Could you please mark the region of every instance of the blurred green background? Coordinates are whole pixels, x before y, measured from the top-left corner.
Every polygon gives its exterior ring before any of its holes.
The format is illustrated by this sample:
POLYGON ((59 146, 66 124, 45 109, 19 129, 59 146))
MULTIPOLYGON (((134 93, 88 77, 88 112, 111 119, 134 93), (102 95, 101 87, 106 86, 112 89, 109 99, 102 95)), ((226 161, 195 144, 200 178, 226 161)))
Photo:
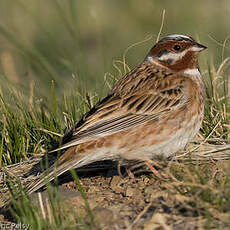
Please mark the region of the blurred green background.
POLYGON ((89 91, 96 91, 101 97, 108 90, 104 79, 120 78, 124 72, 123 65, 118 62, 125 54, 128 65, 132 68, 142 61, 148 51, 155 42, 161 26, 163 10, 165 9, 165 18, 161 36, 173 33, 188 34, 210 48, 201 57, 201 64, 204 70, 211 60, 217 67, 229 54, 229 26, 230 4, 229 0, 195 0, 191 1, 153 0, 119 0, 113 1, 100 0, 0 0, 0 90, 10 95, 8 87, 12 90, 11 85, 19 92, 25 95, 31 94, 33 90, 37 98, 50 95, 51 81, 54 80, 58 98, 63 92, 67 93, 77 89, 85 89, 89 91), (126 53, 126 48, 131 47, 126 53), (143 41, 134 46, 131 45, 143 41), (223 49, 223 43, 227 48, 223 49))

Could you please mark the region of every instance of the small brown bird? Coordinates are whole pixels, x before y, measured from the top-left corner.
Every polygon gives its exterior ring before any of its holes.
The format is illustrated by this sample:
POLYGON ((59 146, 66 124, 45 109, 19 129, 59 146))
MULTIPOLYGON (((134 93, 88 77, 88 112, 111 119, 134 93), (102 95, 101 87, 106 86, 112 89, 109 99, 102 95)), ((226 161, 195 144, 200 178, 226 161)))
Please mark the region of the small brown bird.
POLYGON ((55 165, 50 167, 47 174, 41 174, 38 180, 29 186, 27 192, 32 193, 45 185, 45 182, 50 181, 72 168, 78 168, 97 161, 110 160, 118 161, 127 160, 138 160, 148 162, 161 155, 167 157, 185 148, 186 144, 195 136, 200 129, 204 113, 204 87, 198 65, 198 53, 206 48, 206 47, 196 42, 193 38, 183 35, 172 34, 165 37, 153 46, 143 62, 131 71, 116 83, 107 96, 99 102, 87 113, 80 120, 71 130, 67 132, 63 139, 63 145, 54 151, 62 149, 66 150, 57 161, 55 165))

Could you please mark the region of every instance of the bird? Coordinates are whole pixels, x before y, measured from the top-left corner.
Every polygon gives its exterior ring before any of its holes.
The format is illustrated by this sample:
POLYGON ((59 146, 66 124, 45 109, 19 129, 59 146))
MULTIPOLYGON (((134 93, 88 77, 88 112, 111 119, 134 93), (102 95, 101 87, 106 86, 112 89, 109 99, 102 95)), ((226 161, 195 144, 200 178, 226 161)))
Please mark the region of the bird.
POLYGON ((159 156, 168 157, 172 156, 179 151, 183 150, 186 146, 196 135, 201 127, 204 114, 204 101, 205 89, 198 63, 198 54, 208 47, 197 42, 190 36, 178 34, 170 34, 159 40, 150 50, 142 62, 119 80, 115 84, 109 92, 107 96, 101 100, 80 119, 64 136, 60 147, 49 152, 64 151, 53 165, 49 167, 46 171, 40 174, 38 178, 27 187, 27 193, 30 194, 36 191, 45 185, 50 181, 71 169, 76 169, 98 161, 110 160, 119 162, 135 160, 145 162, 147 165, 159 156))

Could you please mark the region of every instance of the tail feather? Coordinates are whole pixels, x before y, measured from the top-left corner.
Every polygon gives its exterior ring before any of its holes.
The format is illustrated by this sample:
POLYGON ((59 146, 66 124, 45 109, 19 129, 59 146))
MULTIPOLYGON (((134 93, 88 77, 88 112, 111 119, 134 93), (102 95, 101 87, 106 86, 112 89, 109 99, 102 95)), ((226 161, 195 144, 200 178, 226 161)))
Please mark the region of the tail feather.
POLYGON ((80 156, 75 153, 75 147, 73 147, 69 149, 59 158, 59 160, 55 163, 48 169, 41 174, 38 179, 37 179, 24 190, 29 194, 30 194, 36 191, 41 188, 56 177, 57 177, 66 172, 72 168, 78 168, 90 163, 87 159, 83 161, 84 157, 85 156, 80 156), (74 155, 73 153, 74 150, 74 155))
POLYGON ((72 165, 71 165, 67 163, 64 165, 58 166, 58 165, 53 166, 40 175, 41 176, 37 179, 25 189, 28 195, 36 191, 41 188, 49 182, 53 180, 54 178, 59 176, 67 171, 72 168, 72 165))

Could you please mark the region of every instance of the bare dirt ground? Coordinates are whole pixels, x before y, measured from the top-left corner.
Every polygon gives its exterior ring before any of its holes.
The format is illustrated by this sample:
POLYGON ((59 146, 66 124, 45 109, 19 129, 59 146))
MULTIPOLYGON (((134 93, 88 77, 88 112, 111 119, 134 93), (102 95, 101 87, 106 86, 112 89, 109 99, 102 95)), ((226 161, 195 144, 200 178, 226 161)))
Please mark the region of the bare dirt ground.
MULTIPOLYGON (((105 166, 110 169, 90 171, 86 169, 79 173, 80 182, 86 194, 95 221, 98 225, 98 229, 133 229, 137 230, 142 229, 146 230, 159 229, 215 229, 230 229, 229 212, 218 212, 218 210, 212 202, 208 202, 208 199, 219 192, 215 187, 217 182, 221 182, 229 168, 229 161, 208 158, 205 160, 186 160, 182 159, 178 161, 159 161, 156 168, 163 178, 156 177, 144 167, 142 172, 137 173, 134 178, 128 176, 122 177, 118 175, 116 167, 105 166), (200 174, 209 181, 203 183, 199 176, 200 174), (203 198, 202 192, 206 195, 212 193, 209 198, 203 198), (211 214, 210 218, 206 216, 211 214), (196 173, 197 169, 200 172, 196 173)), ((85 209, 85 202, 76 184, 71 178, 69 174, 60 177, 58 189, 64 205, 71 218, 73 210, 82 215, 86 223, 89 218, 85 209)), ((41 216, 48 218, 50 209, 47 204, 47 190, 41 191, 42 199, 38 200, 38 193, 34 193, 31 198, 41 211, 41 216)), ((1 196, 2 200, 0 204, 4 203, 3 198, 6 194, 2 181, 1 196)), ((0 221, 8 221, 5 216, 1 215, 0 221)), ((17 171, 19 174, 21 168, 19 163, 17 171)), ((31 165, 37 163, 37 159, 31 165)), ((124 168, 122 173, 126 174, 124 168)), ((229 146, 225 149, 229 151, 229 146)), ((221 156, 225 155, 224 151, 221 156)))
MULTIPOLYGON (((140 175, 134 178, 126 177, 122 179, 119 175, 109 176, 104 174, 81 179, 81 183, 87 194, 88 200, 94 216, 99 225, 103 229, 143 229, 147 230, 154 229, 198 229, 206 227, 215 228, 217 225, 223 229, 229 227, 227 217, 217 215, 210 225, 205 217, 206 213, 205 209, 196 204, 196 197, 186 195, 188 189, 178 178, 173 178, 175 174, 171 176, 166 166, 162 170, 161 174, 164 172, 165 179, 155 178, 151 173, 140 175)), ((67 199, 78 211, 80 206, 84 207, 84 202, 79 194, 67 199)), ((62 185, 63 195, 67 187, 69 191, 76 192, 77 188, 75 182, 70 182, 62 185)), ((217 172, 221 166, 215 163, 208 165, 217 172)), ((186 169, 182 167, 177 169, 177 173, 182 173, 186 169)), ((218 177, 222 177, 219 173, 218 177)))

